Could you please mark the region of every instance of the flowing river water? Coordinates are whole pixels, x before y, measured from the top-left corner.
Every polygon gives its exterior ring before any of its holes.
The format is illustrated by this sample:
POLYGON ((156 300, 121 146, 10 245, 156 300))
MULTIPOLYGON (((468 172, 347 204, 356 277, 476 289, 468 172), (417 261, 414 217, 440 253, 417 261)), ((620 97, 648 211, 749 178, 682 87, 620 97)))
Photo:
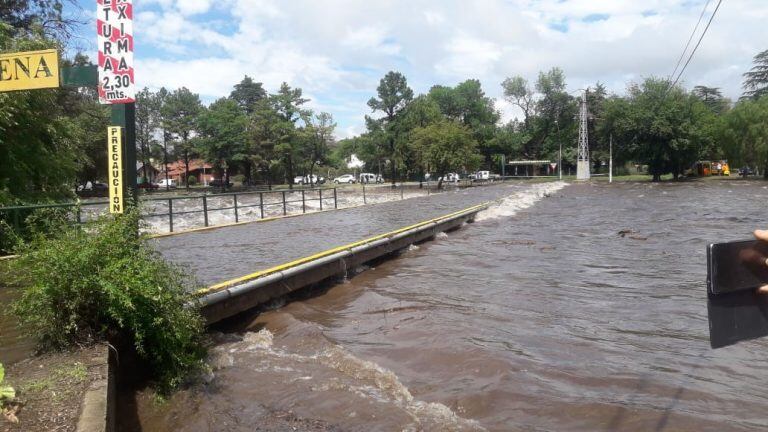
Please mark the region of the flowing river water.
MULTIPOLYGON (((146 393, 137 395, 137 421, 145 431, 251 431, 265 410, 287 412, 300 418, 321 420, 327 429, 348 431, 553 430, 634 430, 705 431, 762 430, 768 427, 768 341, 756 340, 717 350, 709 349, 705 285, 705 244, 750 237, 751 230, 768 225, 768 186, 762 182, 724 181, 670 184, 606 183, 523 185, 492 188, 501 198, 473 224, 412 248, 394 259, 377 264, 317 293, 240 319, 247 331, 216 333, 210 361, 212 373, 206 382, 181 391, 158 407, 146 393)), ((404 219, 421 216, 424 211, 406 201, 397 204, 404 219)), ((309 233, 322 232, 321 220, 309 216, 302 222, 309 233)), ((442 200, 468 200, 467 194, 442 195, 442 200)))

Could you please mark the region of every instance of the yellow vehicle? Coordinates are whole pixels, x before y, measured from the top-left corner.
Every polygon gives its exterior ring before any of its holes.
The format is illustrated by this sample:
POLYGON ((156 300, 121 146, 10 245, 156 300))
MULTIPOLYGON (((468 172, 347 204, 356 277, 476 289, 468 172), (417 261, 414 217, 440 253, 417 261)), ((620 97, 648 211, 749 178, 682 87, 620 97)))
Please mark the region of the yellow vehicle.
POLYGON ((711 175, 730 176, 730 170, 729 165, 727 160, 722 160, 720 161, 712 162, 711 167, 711 175))
POLYGON ((712 175, 712 163, 709 161, 698 161, 693 165, 692 176, 704 177, 712 175))

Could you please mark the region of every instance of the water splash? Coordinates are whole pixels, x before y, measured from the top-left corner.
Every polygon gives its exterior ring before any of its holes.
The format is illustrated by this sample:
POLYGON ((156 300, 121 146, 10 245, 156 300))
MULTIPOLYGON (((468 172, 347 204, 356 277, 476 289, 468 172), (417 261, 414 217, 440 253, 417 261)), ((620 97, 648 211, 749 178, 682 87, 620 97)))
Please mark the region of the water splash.
POLYGON ((497 201, 486 210, 478 214, 476 221, 483 221, 514 216, 518 211, 529 208, 542 199, 550 196, 563 188, 569 184, 558 180, 557 182, 537 184, 497 201))

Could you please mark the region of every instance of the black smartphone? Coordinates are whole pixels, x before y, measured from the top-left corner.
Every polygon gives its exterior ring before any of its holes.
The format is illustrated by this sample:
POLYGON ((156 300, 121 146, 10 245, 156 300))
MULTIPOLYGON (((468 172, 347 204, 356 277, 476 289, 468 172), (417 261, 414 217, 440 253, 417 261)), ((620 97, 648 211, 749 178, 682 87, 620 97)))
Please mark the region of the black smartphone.
POLYGON ((708 292, 713 296, 741 291, 754 290, 764 285, 768 285, 768 242, 753 240, 711 244, 707 247, 708 284, 708 292))
POLYGON ((768 295, 758 294, 755 289, 768 283, 768 265, 765 260, 768 256, 768 244, 752 240, 713 244, 707 247, 708 287, 708 316, 711 348, 720 348, 744 341, 768 336, 768 295))

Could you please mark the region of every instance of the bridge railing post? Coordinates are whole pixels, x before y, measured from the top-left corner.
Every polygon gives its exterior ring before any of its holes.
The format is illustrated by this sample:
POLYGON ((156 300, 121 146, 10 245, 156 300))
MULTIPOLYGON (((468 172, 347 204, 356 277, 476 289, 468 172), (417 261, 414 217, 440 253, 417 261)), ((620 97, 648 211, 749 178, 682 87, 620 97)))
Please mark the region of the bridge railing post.
POLYGON ((263 192, 259 192, 259 196, 260 218, 263 219, 264 219, 264 196, 263 192))
POLYGON ((202 197, 203 204, 204 222, 204 226, 207 227, 209 226, 208 214, 207 197, 208 196, 204 195, 202 197))
POLYGON ((337 192, 337 188, 335 187, 334 186, 333 191, 334 205, 334 209, 338 209, 337 192))
POLYGON ((324 210, 323 209, 323 202, 322 193, 322 189, 318 189, 319 193, 319 195, 320 211, 324 210))
POLYGON ((282 198, 283 210, 283 214, 284 216, 287 215, 286 196, 286 192, 284 191, 282 191, 282 198))
POLYGON ((404 196, 404 184, 401 183, 400 188, 400 199, 403 200, 404 196))
POLYGON ((302 204, 302 212, 305 213, 306 213, 306 205, 305 194, 305 190, 303 189, 301 190, 302 204))
POLYGON ((173 224, 173 199, 169 197, 168 201, 168 205, 169 225, 169 232, 173 232, 174 227, 173 224))
POLYGON ((238 206, 237 194, 233 194, 234 209, 235 219, 235 223, 239 223, 238 206))
POLYGON ((365 204, 367 204, 366 193, 365 184, 362 184, 363 194, 364 205, 365 204))

